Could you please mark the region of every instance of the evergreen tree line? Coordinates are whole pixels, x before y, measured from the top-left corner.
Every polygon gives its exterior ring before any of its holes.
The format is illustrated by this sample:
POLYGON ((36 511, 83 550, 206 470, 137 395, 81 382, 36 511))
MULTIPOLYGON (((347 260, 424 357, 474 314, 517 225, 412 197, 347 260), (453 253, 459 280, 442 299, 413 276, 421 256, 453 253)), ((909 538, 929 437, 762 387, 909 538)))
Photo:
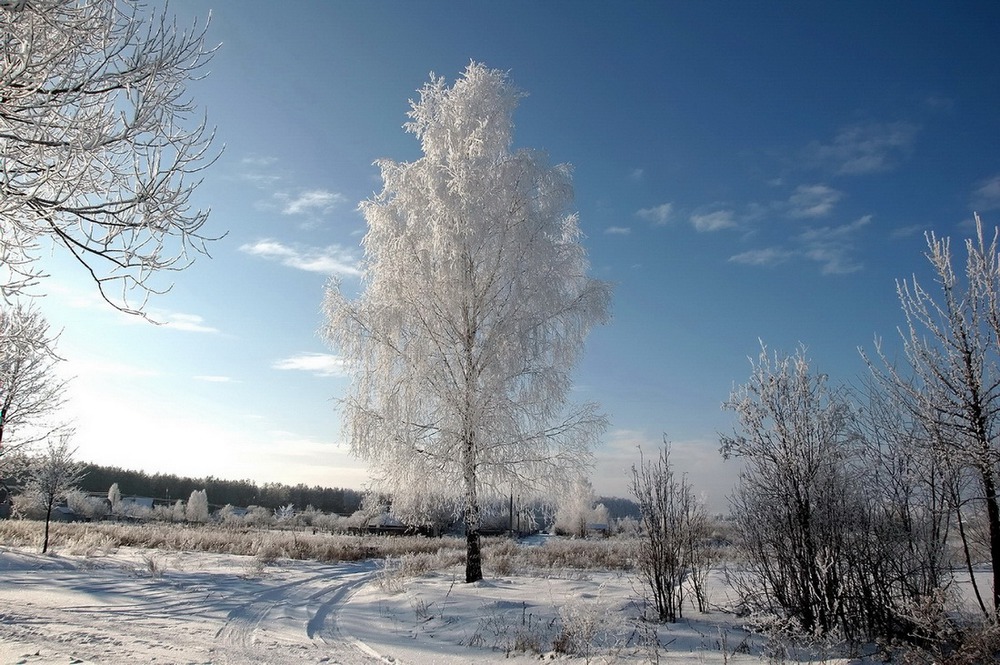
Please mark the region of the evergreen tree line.
POLYGON ((87 463, 82 465, 83 478, 80 483, 80 489, 94 493, 106 493, 112 484, 117 483, 123 496, 143 496, 166 502, 187 500, 193 490, 205 490, 211 507, 218 508, 228 504, 239 507, 254 505, 274 509, 292 504, 300 510, 310 505, 323 512, 349 515, 361 507, 362 491, 347 488, 311 487, 301 483, 294 486, 277 483, 257 484, 249 480, 225 480, 212 477, 192 478, 160 473, 150 474, 145 472, 87 463))

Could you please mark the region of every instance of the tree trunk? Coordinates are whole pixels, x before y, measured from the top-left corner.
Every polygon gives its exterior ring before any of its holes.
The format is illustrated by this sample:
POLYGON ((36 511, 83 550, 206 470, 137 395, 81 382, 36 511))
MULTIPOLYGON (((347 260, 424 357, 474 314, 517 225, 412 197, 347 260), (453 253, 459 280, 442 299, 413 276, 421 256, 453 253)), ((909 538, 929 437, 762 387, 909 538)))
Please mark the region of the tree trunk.
POLYGON ((998 500, 995 481, 992 468, 983 468, 983 483, 987 509, 993 586, 993 617, 995 621, 1000 617, 1000 506, 998 500))
POLYGON ((467 525, 467 550, 466 573, 466 582, 470 583, 479 581, 483 579, 480 542, 480 534, 478 528, 473 531, 467 525))
POLYGON ((54 501, 50 500, 47 504, 46 516, 44 528, 44 536, 42 553, 46 554, 49 540, 49 531, 51 514, 54 501))
POLYGON ((467 544, 466 577, 466 582, 471 583, 483 580, 480 539, 481 519, 477 488, 474 458, 474 437, 469 433, 465 446, 464 475, 466 501, 465 512, 465 524, 467 544))

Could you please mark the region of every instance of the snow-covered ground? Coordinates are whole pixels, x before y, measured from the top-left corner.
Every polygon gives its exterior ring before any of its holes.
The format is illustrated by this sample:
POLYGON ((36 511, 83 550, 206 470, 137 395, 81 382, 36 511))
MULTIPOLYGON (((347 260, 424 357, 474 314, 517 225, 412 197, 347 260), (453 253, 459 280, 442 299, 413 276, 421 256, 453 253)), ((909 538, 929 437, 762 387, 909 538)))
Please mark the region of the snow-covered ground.
MULTIPOLYGON (((703 615, 685 607, 687 619, 666 627, 639 620, 641 590, 636 580, 620 572, 547 571, 533 575, 520 574, 464 585, 458 567, 413 578, 390 573, 376 561, 330 564, 282 559, 264 566, 255 557, 124 548, 97 556, 41 555, 31 548, 0 548, 0 663, 344 663, 524 663, 553 658, 559 662, 683 663, 850 662, 831 653, 788 653, 786 646, 743 631, 734 615, 718 610, 703 615)), ((726 586, 715 577, 710 601, 724 607, 728 601, 726 586)))

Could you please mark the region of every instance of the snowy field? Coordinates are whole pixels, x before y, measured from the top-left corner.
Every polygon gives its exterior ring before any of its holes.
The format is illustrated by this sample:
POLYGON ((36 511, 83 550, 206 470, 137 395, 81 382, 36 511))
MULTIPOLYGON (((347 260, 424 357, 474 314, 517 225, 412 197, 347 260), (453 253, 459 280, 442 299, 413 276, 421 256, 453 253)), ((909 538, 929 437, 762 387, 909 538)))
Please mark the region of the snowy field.
MULTIPOLYGON (((569 662, 592 663, 848 663, 830 649, 795 653, 785 644, 745 633, 736 617, 719 609, 704 615, 685 607, 687 619, 665 627, 640 620, 642 591, 637 581, 626 573, 549 570, 490 578, 473 585, 463 584, 460 566, 413 577, 375 560, 335 564, 279 559, 263 565, 258 557, 126 548, 83 556, 60 551, 43 556, 33 547, 0 547, 0 663, 411 663, 569 662)), ((730 602, 720 574, 713 579, 710 600, 719 607, 730 602)))

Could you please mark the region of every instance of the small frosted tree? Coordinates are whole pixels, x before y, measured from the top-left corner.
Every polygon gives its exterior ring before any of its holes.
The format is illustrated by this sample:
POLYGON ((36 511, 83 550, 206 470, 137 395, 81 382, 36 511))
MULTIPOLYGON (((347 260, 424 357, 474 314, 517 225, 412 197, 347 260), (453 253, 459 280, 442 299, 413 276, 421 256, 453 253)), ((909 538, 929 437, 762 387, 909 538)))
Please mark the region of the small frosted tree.
POLYGON ((641 512, 641 531, 638 562, 639 575, 650 592, 660 622, 674 622, 681 618, 684 596, 684 582, 691 577, 700 611, 705 611, 704 576, 707 569, 707 551, 706 542, 707 520, 686 476, 676 474, 670 460, 668 443, 665 439, 656 460, 641 459, 638 467, 633 466, 630 492, 638 504, 641 512))
POLYGON ((571 371, 592 325, 607 321, 610 287, 587 276, 588 265, 576 216, 567 212, 572 196, 569 166, 549 166, 540 154, 527 150, 511 151, 514 109, 521 95, 503 73, 472 62, 452 88, 433 76, 412 105, 406 129, 419 138, 424 156, 410 164, 380 160, 384 191, 360 206, 368 223, 362 294, 352 302, 335 283, 326 294, 327 338, 345 359, 354 381, 341 404, 346 433, 354 452, 374 465, 384 489, 397 496, 411 487, 424 487, 431 478, 436 490, 450 493, 461 501, 467 541, 466 581, 482 579, 480 547, 481 505, 485 498, 546 492, 563 479, 578 474, 605 422, 593 404, 567 408, 571 371))
POLYGON ((24 490, 45 512, 44 535, 42 553, 47 552, 49 541, 49 529, 52 511, 57 504, 66 498, 68 494, 76 488, 82 478, 80 466, 73 458, 75 450, 69 447, 69 434, 62 434, 56 444, 50 440, 45 452, 31 458, 28 465, 24 490))
POLYGON ((591 484, 587 478, 581 476, 573 481, 562 495, 557 500, 553 528, 558 533, 580 537, 586 536, 588 523, 591 519, 594 508, 595 495, 591 484))
POLYGON ((35 262, 39 251, 51 245, 68 252, 96 282, 103 298, 122 311, 141 312, 147 295, 157 289, 151 278, 158 272, 186 267, 192 250, 204 252, 206 211, 192 211, 189 202, 199 172, 213 160, 208 154, 212 138, 187 95, 186 83, 199 77, 213 50, 204 47, 204 27, 183 32, 164 14, 145 16, 145 6, 134 0, 12 0, 0 4, 0 173, 0 299, 10 300, 43 277, 35 262))
POLYGON ((187 522, 204 523, 208 522, 209 516, 209 508, 206 490, 193 490, 185 507, 185 515, 187 522))
POLYGON ((120 514, 122 507, 122 496, 119 488, 118 483, 113 483, 110 487, 108 493, 108 499, 110 506, 110 510, 113 515, 117 515, 120 514))

